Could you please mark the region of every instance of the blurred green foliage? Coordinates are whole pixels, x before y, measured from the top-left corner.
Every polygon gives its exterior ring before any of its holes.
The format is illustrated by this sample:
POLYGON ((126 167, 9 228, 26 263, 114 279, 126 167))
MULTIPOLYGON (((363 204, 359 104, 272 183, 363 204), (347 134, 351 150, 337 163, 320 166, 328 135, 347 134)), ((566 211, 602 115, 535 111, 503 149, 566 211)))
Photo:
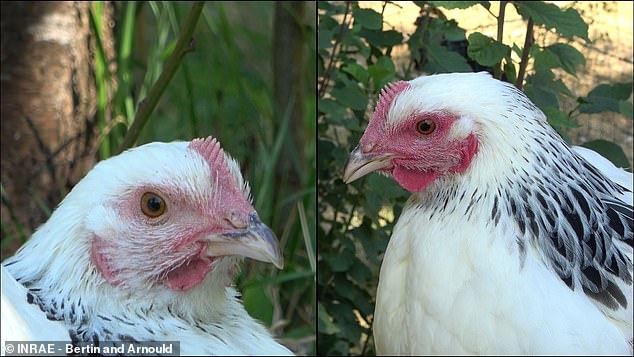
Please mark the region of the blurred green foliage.
MULTIPOLYGON (((573 5, 563 9, 553 4, 541 2, 505 2, 513 6, 534 31, 552 31, 566 40, 543 48, 529 41, 522 48, 515 44, 509 45, 476 31, 467 37, 464 30, 443 14, 443 9, 476 7, 482 11, 490 11, 490 3, 485 1, 414 1, 421 11, 414 34, 402 34, 384 25, 383 12, 360 8, 358 2, 318 2, 318 191, 319 195, 318 260, 318 352, 325 355, 375 354, 371 328, 380 263, 394 224, 400 213, 408 194, 388 178, 374 174, 346 186, 342 181, 341 174, 346 158, 361 136, 380 90, 386 83, 400 79, 410 80, 423 73, 490 71, 495 77, 517 84, 547 115, 550 123, 568 141, 563 129, 578 126, 574 118, 580 113, 591 113, 609 110, 632 118, 631 83, 599 85, 586 96, 577 97, 552 70, 558 68, 574 76, 578 67, 585 64, 585 58, 568 41, 588 41, 588 27, 573 5), (393 47, 406 45, 411 57, 397 64, 392 56, 393 47), (574 97, 579 105, 568 113, 561 109, 560 96, 574 97), (511 57, 512 51, 526 60, 518 62, 511 57), (525 67, 530 58, 533 63, 532 68, 525 67)), ((585 143, 624 168, 630 166, 618 145, 602 140, 585 143)), ((382 8, 400 5, 390 2, 382 2, 382 8)))
MULTIPOLYGON (((206 2, 196 24, 190 50, 185 54, 136 141, 136 145, 157 141, 166 142, 212 136, 218 139, 225 151, 238 161, 244 177, 250 184, 254 205, 261 219, 277 234, 285 259, 284 269, 279 271, 271 265, 246 259, 235 281, 248 312, 270 328, 278 340, 300 355, 315 354, 316 320, 315 276, 316 246, 316 121, 315 24, 316 5, 305 1, 305 18, 293 18, 301 34, 304 63, 297 63, 304 68, 305 86, 296 91, 294 101, 302 101, 305 115, 293 118, 290 108, 279 108, 275 100, 273 61, 274 52, 286 50, 274 46, 274 12, 288 10, 288 4, 268 1, 247 2, 206 2), (298 139, 303 147, 296 147, 293 139, 298 139)), ((197 4, 189 2, 94 2, 90 4, 90 30, 96 41, 92 60, 97 100, 96 116, 99 129, 98 160, 107 159, 117 152, 142 103, 165 69, 166 62, 175 49, 179 35, 187 24, 190 11, 197 4), (113 28, 114 40, 104 34, 103 28, 113 28)), ((28 236, 12 213, 9 219, 17 225, 18 233, 11 235, 6 232, 3 218, 3 243, 27 240, 28 236)), ((53 208, 40 200, 40 208, 50 215, 53 208)))
MULTIPOLYGON (((306 57, 306 86, 296 99, 305 102, 305 117, 292 118, 288 109, 277 107, 274 100, 272 71, 274 2, 208 2, 204 7, 193 36, 192 51, 185 54, 178 69, 137 140, 137 145, 154 141, 190 140, 197 137, 214 136, 220 141, 225 151, 238 160, 244 176, 250 184, 255 207, 263 221, 277 234, 284 250, 285 266, 281 272, 268 265, 246 260, 236 283, 249 313, 271 327, 279 338, 297 353, 314 354, 315 320, 315 273, 310 263, 315 251, 316 194, 315 129, 315 72, 314 68, 315 32, 312 21, 300 24, 306 57), (293 144, 292 135, 304 138, 302 150, 285 150, 296 157, 281 157, 282 148, 293 144), (285 171, 275 170, 284 159, 299 163, 285 171), (289 129, 289 121, 300 121, 304 132, 292 133, 289 129)), ((100 159, 108 158, 117 150, 134 118, 140 102, 146 98, 150 89, 165 68, 165 62, 172 52, 191 6, 189 2, 131 2, 116 3, 114 28, 116 39, 116 71, 111 73, 103 50, 97 46, 95 67, 101 135, 100 159)), ((94 3, 91 16, 99 43, 99 21, 104 3, 94 3)), ((311 14, 311 5, 307 3, 307 13, 311 14)))

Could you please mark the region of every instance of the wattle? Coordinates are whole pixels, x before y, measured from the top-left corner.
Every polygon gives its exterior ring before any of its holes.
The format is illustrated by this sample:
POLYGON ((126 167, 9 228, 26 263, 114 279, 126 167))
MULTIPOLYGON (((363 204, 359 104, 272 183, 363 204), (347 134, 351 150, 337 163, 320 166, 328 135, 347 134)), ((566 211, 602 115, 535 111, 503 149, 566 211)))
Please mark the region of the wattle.
POLYGON ((410 169, 400 166, 395 166, 392 173, 393 177, 400 186, 411 192, 419 192, 423 190, 441 175, 438 172, 433 170, 423 171, 410 169))
POLYGON ((207 244, 200 242, 198 242, 199 247, 197 251, 188 262, 170 271, 167 275, 165 280, 165 284, 172 289, 178 291, 183 291, 191 289, 203 281, 211 269, 211 265, 215 258, 206 257, 207 244))
POLYGON ((190 289, 199 284, 206 276, 211 269, 211 261, 207 259, 204 259, 197 257, 185 264, 169 272, 165 281, 167 286, 174 290, 181 291, 190 289))

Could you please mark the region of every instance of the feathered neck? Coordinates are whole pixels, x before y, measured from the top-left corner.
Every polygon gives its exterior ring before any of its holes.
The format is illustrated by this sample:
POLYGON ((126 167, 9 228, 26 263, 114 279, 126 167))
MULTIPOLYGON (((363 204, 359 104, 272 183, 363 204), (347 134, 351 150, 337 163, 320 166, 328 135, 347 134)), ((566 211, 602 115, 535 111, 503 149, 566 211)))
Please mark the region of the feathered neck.
POLYGON ((439 179, 422 192, 413 195, 408 206, 426 213, 430 219, 443 215, 460 214, 467 220, 487 218, 480 223, 497 232, 496 236, 509 240, 508 245, 515 243, 522 265, 529 245, 533 246, 541 259, 573 290, 580 288, 590 297, 611 309, 626 308, 627 302, 622 290, 615 283, 620 280, 628 284, 632 283, 631 262, 616 245, 623 243, 632 245, 632 229, 631 206, 627 207, 617 201, 624 194, 624 189, 610 180, 567 145, 546 122, 543 113, 532 106, 520 109, 515 106, 515 112, 500 113, 508 120, 482 120, 480 131, 486 135, 481 137, 480 151, 473 160, 470 168, 462 174, 448 175, 439 179), (521 133, 514 136, 510 133, 521 133))

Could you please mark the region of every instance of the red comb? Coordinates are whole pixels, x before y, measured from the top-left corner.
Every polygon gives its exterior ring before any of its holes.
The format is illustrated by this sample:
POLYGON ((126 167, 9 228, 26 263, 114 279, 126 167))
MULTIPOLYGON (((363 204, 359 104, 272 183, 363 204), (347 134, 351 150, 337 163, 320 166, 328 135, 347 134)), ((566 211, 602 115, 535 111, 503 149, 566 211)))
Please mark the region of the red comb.
POLYGON ((396 82, 390 83, 383 87, 379 95, 379 99, 377 103, 375 112, 382 118, 386 116, 392 103, 396 96, 402 92, 410 86, 408 82, 402 81, 398 81, 396 82))

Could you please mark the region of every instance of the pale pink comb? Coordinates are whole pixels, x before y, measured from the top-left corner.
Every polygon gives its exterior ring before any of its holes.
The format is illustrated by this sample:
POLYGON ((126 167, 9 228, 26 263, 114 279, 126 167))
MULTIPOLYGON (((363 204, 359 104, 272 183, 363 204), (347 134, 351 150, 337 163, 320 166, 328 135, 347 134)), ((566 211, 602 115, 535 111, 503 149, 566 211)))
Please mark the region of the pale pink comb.
POLYGON ((402 92, 410 86, 408 82, 402 81, 398 81, 396 82, 390 83, 383 87, 379 95, 379 99, 376 106, 375 115, 379 115, 379 117, 384 118, 387 114, 391 105, 394 100, 396 96, 402 92))
POLYGON ((219 141, 210 136, 204 139, 193 139, 187 147, 202 156, 209 166, 212 173, 212 181, 213 193, 209 200, 212 209, 217 209, 220 207, 232 207, 233 210, 242 210, 248 212, 252 212, 253 208, 245 194, 244 189, 238 182, 240 179, 231 173, 229 163, 219 141))
POLYGON ((213 137, 210 136, 204 139, 196 139, 192 140, 188 147, 189 148, 199 153, 205 160, 213 170, 217 171, 217 175, 223 177, 229 176, 228 165, 226 161, 224 152, 219 142, 213 137))

